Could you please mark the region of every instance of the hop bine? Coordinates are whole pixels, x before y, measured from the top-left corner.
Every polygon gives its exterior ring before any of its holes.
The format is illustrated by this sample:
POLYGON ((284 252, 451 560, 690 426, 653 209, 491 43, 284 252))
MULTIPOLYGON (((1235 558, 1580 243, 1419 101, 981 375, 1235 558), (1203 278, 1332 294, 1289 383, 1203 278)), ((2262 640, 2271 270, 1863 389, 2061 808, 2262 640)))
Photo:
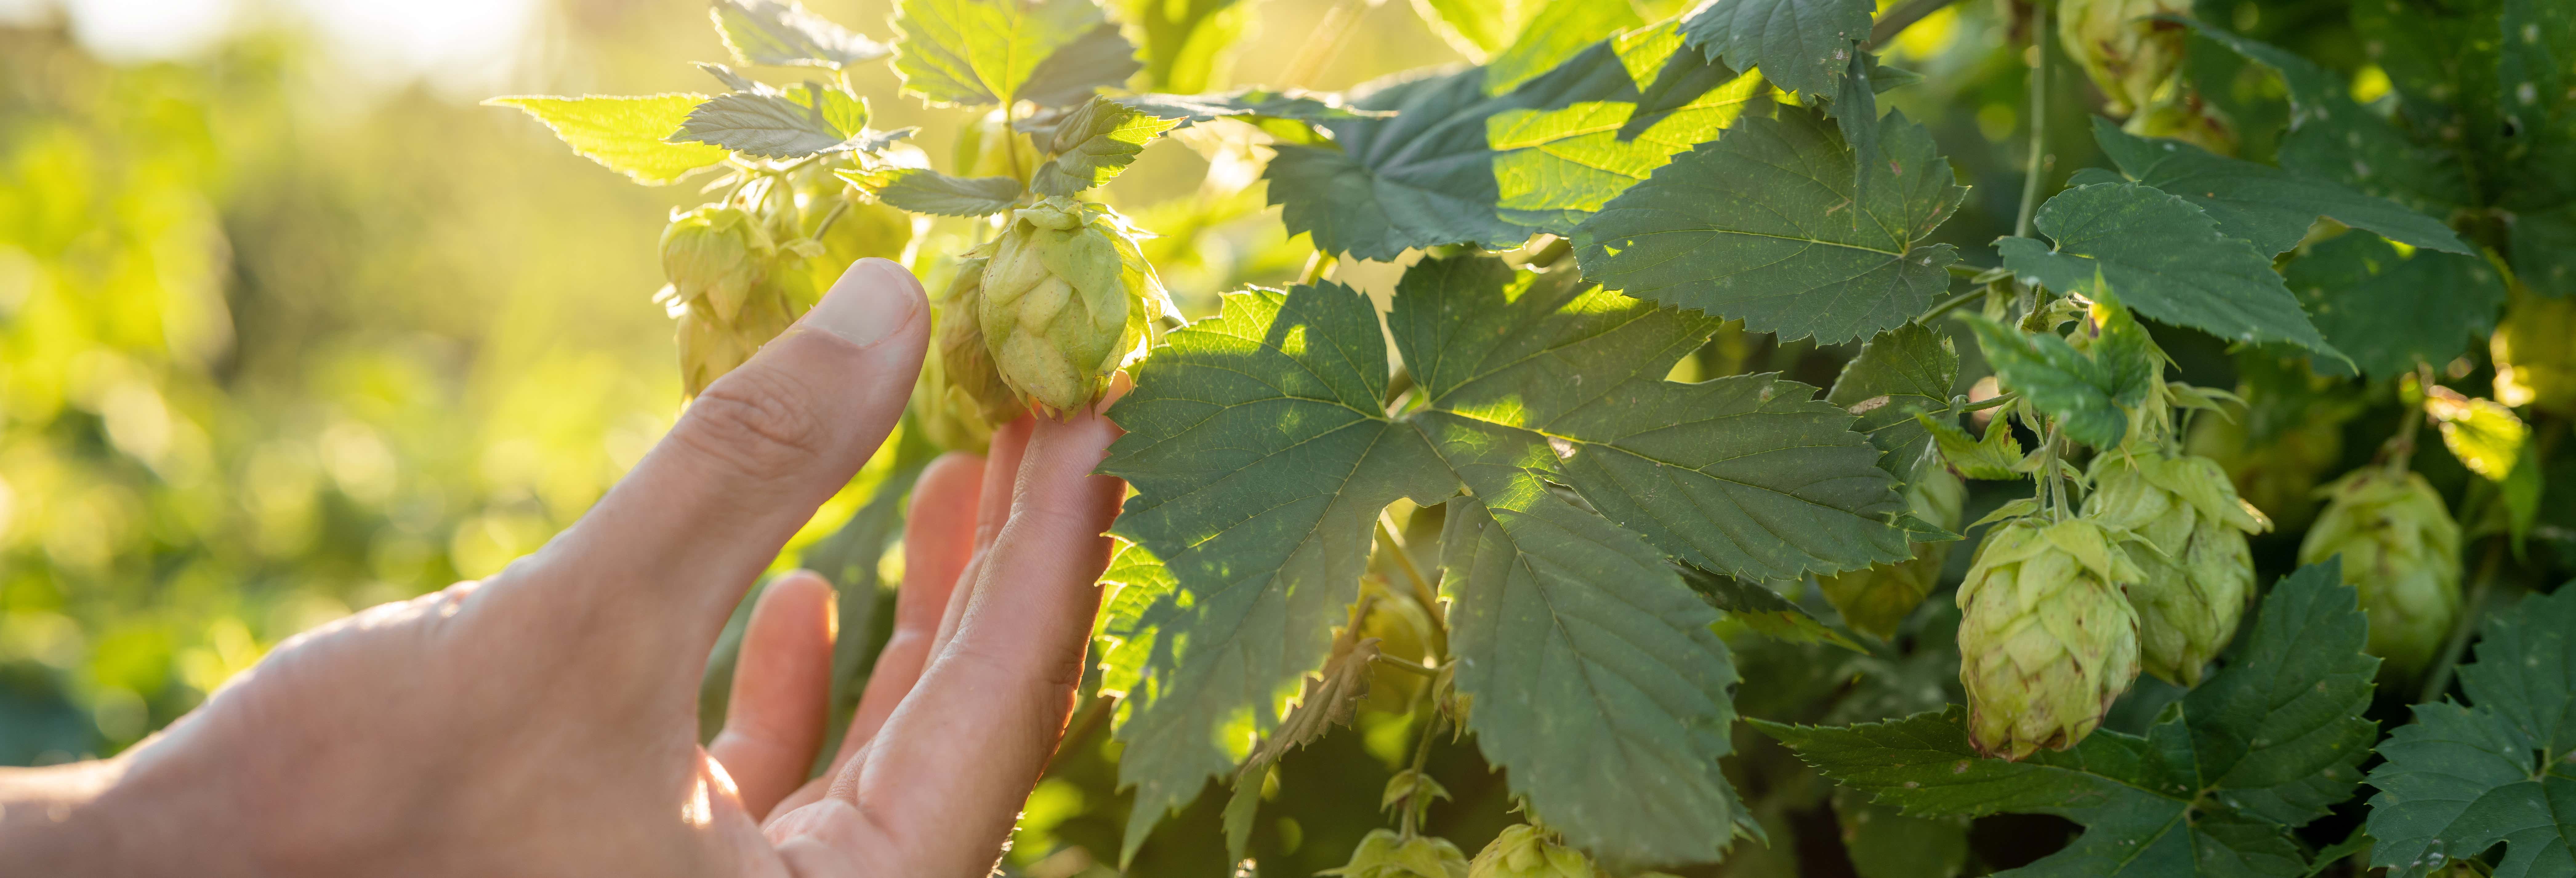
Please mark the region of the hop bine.
POLYGON ((1964 613, 1958 637, 1962 655, 1961 678, 1969 698, 1971 742, 1986 755, 2018 761, 2041 748, 2066 750, 2091 733, 2117 697, 2128 689, 2139 670, 2138 616, 2123 592, 2143 582, 2144 574, 2107 528, 2083 517, 2051 522, 2039 515, 2009 521, 1988 532, 1956 597, 1964 613))
POLYGON ((1469 864, 1457 847, 1445 839, 1419 835, 1407 837, 1389 829, 1378 829, 1365 836, 1346 865, 1318 873, 1346 878, 1469 878, 1469 864))
POLYGON ((2348 474, 2319 490, 2329 501, 2300 546, 2300 564, 2319 563, 2340 554, 2343 582, 2355 587, 2370 625, 2366 651, 2385 660, 2381 672, 2383 681, 2411 680, 2423 670, 2441 648, 2461 609, 2461 532, 2438 493, 2418 474, 2394 467, 2372 466, 2348 474))
POLYGON ((2103 454, 2090 468, 2095 490, 2085 504, 2085 516, 2126 537, 2130 556, 2145 576, 2125 593, 2137 616, 2143 670, 2184 687, 2197 685, 2204 667, 2231 639, 2253 595, 2254 575, 2247 535, 2269 530, 2270 521, 2238 497, 2225 471, 2211 458, 2150 452, 2103 454))
MULTIPOLYGON (((1127 357, 1160 339, 1164 316, 1176 313, 1156 275, 1134 242, 1139 233, 1106 206, 1057 197, 1017 211, 968 289, 952 295, 951 314, 963 313, 956 300, 971 298, 989 367, 1014 400, 1013 409, 1034 406, 1051 415, 1066 416, 1096 401, 1127 357)), ((959 328, 941 341, 951 378, 965 387, 979 374, 959 328)), ((994 397, 970 390, 991 412, 994 397)))

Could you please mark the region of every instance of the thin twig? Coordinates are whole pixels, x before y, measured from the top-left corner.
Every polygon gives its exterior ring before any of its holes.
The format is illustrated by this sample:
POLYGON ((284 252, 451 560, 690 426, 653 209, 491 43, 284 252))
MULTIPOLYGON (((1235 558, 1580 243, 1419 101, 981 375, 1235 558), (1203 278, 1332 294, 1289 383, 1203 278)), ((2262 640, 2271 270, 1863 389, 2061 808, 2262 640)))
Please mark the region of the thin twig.
POLYGON ((1446 661, 1448 655, 1446 631, 1434 590, 1410 557, 1408 552, 1388 524, 1386 515, 1382 512, 1376 521, 1379 535, 1409 581, 1413 598, 1421 607, 1432 628, 1432 654, 1437 660, 1446 661))
POLYGON ((1958 413, 1970 413, 2007 405, 2019 399, 2018 393, 2005 393, 1998 396, 1970 404, 1958 410, 1958 413))
POLYGON ((1959 0, 1908 0, 1878 18, 1872 27, 1870 37, 1863 45, 1863 49, 1873 51, 1886 44, 1903 31, 1934 13, 1953 4, 1959 0))
POLYGON ((2047 83, 2049 76, 2049 55, 2046 37, 2047 4, 2032 0, 2029 29, 2034 57, 2030 73, 2030 154, 2015 228, 2017 237, 2031 238, 2043 171, 2046 123, 2047 83))
POLYGON ((1969 302, 1984 297, 1987 291, 1981 287, 1957 294, 1937 304, 1917 317, 1913 322, 1927 324, 1931 321, 1969 302))

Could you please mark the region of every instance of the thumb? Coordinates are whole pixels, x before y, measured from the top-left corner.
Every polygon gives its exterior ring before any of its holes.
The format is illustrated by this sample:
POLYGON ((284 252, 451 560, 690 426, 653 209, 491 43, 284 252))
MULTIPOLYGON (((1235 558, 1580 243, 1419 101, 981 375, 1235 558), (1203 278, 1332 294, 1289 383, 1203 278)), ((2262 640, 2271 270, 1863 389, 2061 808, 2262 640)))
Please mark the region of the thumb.
POLYGON ((643 461, 570 529, 529 560, 526 582, 547 593, 546 602, 585 619, 635 614, 606 627, 647 642, 690 644, 682 653, 698 661, 745 590, 822 503, 848 482, 896 424, 911 393, 926 344, 929 318, 922 289, 909 272, 893 262, 870 257, 853 264, 809 313, 742 365, 709 386, 643 461))

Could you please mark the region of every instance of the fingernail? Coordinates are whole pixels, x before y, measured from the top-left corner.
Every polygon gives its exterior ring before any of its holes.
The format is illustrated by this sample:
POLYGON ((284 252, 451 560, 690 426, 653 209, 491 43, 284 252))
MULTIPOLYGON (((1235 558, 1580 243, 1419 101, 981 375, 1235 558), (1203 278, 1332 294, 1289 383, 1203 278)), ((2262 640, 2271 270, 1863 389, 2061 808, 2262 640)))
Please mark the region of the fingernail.
POLYGON ((868 347, 908 323, 924 298, 919 283, 909 272, 891 261, 872 257, 855 262, 801 321, 805 324, 831 333, 857 345, 868 347))

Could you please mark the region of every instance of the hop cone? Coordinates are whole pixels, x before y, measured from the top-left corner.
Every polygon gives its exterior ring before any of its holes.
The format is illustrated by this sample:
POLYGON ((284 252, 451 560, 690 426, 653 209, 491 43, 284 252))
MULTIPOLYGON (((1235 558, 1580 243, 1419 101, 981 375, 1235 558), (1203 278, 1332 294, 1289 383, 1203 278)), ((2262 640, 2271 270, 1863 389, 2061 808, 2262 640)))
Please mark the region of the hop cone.
POLYGON ((1469 865, 1468 878, 1595 878, 1596 871, 1589 858, 1579 851, 1555 842, 1545 830, 1525 823, 1509 827, 1477 854, 1469 865))
POLYGON ((1110 377, 1130 353, 1160 337, 1160 319, 1173 310, 1153 270, 1135 244, 1136 231, 1106 206, 1050 197, 1018 212, 996 245, 979 283, 980 331, 1001 381, 1017 399, 1050 412, 1070 412, 1090 405, 1106 388, 1110 377))
POLYGON ((2519 292, 2489 341, 2496 368, 2494 383, 2496 400, 2512 408, 2527 405, 2564 415, 2576 416, 2576 342, 2576 297, 2550 298, 2519 292))
POLYGON ((1964 612, 1957 639, 1962 653, 1961 677, 1969 698, 1971 739, 1982 753, 2016 761, 2041 748, 2065 750, 2091 733, 2117 697, 2129 687, 2139 670, 2138 617, 2122 593, 2145 577, 2105 528, 2082 517, 2053 523, 2040 518, 2021 518, 1996 527, 1985 537, 1956 599, 1964 612))
POLYGON ((655 297, 678 322, 677 336, 685 391, 691 397, 744 361, 793 322, 791 295, 806 286, 799 272, 772 270, 782 261, 780 251, 751 215, 731 207, 704 206, 675 216, 661 239, 661 257, 668 285, 655 297))
MULTIPOLYGON (((1884 640, 1893 638, 1900 624, 1936 586, 1953 542, 1912 543, 1912 559, 1818 579, 1822 592, 1852 628, 1884 640)), ((1946 467, 1932 464, 1904 493, 1911 514, 1925 522, 1953 531, 1958 528, 1965 491, 1962 480, 1946 467)))
POLYGON ((1391 830, 1378 829, 1365 836, 1346 865, 1318 873, 1346 878, 1467 878, 1469 871, 1468 861, 1455 845, 1444 839, 1426 836, 1406 838, 1391 830))
POLYGON ((952 406, 972 413, 986 425, 998 425, 1012 420, 1024 408, 1002 381, 985 341, 980 318, 982 307, 982 285, 990 259, 979 251, 961 260, 955 276, 934 311, 934 341, 941 366, 939 377, 943 407, 952 406))
POLYGON ((2189 0, 2062 0, 2059 10, 2061 44, 2070 57, 2075 58, 2108 99, 2105 113, 2122 119, 2151 104, 2182 62, 2186 32, 2181 25, 2144 18, 2165 13, 2189 14, 2189 0))
POLYGON ((2196 685, 2206 664, 2230 641, 2253 594, 2254 576, 2246 534, 2269 530, 2270 521, 2239 498, 2222 467, 2207 457, 2150 454, 2104 454, 2091 469, 2096 490, 2086 502, 2085 515, 2112 530, 2126 533, 2134 546, 2127 552, 2146 575, 2126 593, 2139 618, 2139 641, 2144 671, 2185 687, 2196 685))
POLYGON ((2461 532, 2441 498, 2419 474, 2373 466, 2350 473, 2320 490, 2329 500, 2300 547, 2300 564, 2318 563, 2341 554, 2343 582, 2356 588, 2369 623, 2367 651, 2384 659, 2383 680, 2408 680, 2419 674, 2440 649, 2461 608, 2461 532))

